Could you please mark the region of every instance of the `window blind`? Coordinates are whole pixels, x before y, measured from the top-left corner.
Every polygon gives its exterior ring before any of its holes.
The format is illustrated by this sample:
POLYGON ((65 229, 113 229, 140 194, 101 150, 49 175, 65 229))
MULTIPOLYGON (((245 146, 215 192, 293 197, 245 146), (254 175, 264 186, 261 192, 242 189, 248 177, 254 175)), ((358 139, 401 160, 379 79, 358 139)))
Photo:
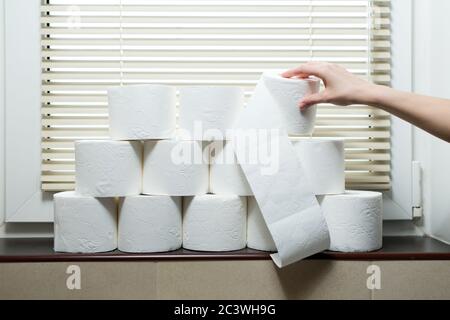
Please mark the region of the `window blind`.
MULTIPOLYGON (((359 76, 377 83, 390 85, 390 13, 389 0, 309 0, 305 1, 231 0, 166 0, 45 0, 41 6, 42 82, 42 189, 47 191, 74 190, 74 141, 80 139, 105 138, 108 134, 108 116, 106 88, 112 85, 146 83, 160 83, 178 86, 189 85, 218 85, 243 86, 246 96, 250 96, 261 72, 270 69, 287 69, 308 61, 320 60, 341 64, 359 76)), ((390 188, 390 119, 388 113, 363 105, 341 107, 326 104, 319 106, 315 137, 341 137, 346 139, 346 182, 348 188, 386 190, 390 188)))

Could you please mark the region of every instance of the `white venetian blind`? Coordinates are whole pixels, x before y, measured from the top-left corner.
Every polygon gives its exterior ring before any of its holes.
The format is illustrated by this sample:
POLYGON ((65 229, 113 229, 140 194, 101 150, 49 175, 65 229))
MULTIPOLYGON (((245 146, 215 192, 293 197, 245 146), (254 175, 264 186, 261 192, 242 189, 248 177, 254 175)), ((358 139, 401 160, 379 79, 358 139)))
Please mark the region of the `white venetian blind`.
MULTIPOLYGON (((145 83, 160 83, 178 86, 189 85, 240 85, 250 95, 261 72, 268 69, 287 69, 312 60, 328 61, 341 64, 357 75, 375 82, 388 85, 390 81, 390 17, 389 0, 309 0, 305 1, 233 0, 139 0, 46 0, 42 5, 42 189, 48 191, 70 190, 74 188, 74 161, 73 140, 108 137, 108 115, 106 89, 110 85, 145 83)), ((319 115, 315 135, 323 137, 345 137, 346 143, 347 187, 384 190, 390 188, 390 118, 385 112, 361 105, 346 107, 323 105, 319 109, 319 115)))

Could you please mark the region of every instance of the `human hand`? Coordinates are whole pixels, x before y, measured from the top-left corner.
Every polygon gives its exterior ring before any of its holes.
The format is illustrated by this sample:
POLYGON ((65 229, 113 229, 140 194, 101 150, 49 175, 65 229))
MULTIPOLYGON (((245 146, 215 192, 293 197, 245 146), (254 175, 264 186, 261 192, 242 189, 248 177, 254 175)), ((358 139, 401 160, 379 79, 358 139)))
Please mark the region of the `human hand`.
POLYGON ((299 103, 300 109, 305 109, 313 105, 320 103, 330 103, 344 106, 357 103, 368 104, 370 100, 370 96, 374 85, 359 78, 349 72, 341 66, 324 62, 309 62, 294 69, 285 72, 281 75, 286 78, 290 78, 294 77, 301 78, 307 78, 310 76, 315 76, 319 78, 324 82, 325 90, 305 97, 299 103))

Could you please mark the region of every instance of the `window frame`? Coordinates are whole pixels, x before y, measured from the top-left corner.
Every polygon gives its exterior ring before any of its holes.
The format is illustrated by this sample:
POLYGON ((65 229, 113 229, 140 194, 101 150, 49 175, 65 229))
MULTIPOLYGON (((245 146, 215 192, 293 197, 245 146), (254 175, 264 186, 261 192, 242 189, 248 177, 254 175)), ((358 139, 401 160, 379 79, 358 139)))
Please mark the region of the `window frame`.
MULTIPOLYGON (((5 199, 3 203, 6 222, 53 222, 52 193, 41 191, 40 177, 41 173, 41 115, 40 110, 41 80, 40 10, 41 0, 16 0, 5 2, 5 119, 0 124, 4 130, 0 130, 5 140, 4 152, 5 156, 4 175, 5 199), (25 129, 18 132, 14 125, 19 118, 25 129), (27 112, 27 117, 23 117, 23 110, 31 106, 32 110, 27 112), (22 18, 25 10, 28 14, 26 19, 22 18), (9 30, 14 30, 14 37, 10 34, 9 30), (18 49, 22 54, 17 54, 18 49)), ((392 161, 392 190, 384 193, 385 220, 412 220, 412 198, 411 194, 412 184, 411 174, 412 154, 412 126, 392 116, 392 147, 391 151, 392 161)), ((412 87, 412 3, 408 0, 391 1, 392 21, 392 86, 397 89, 410 91, 412 87), (404 50, 411 47, 411 51, 404 50)))
POLYGON ((40 148, 41 138, 41 128, 40 99, 41 95, 40 20, 40 0, 16 0, 5 2, 5 119, 3 123, 5 135, 5 178, 5 196, 4 207, 6 222, 53 222, 52 195, 41 191, 40 186, 41 153, 40 148), (16 123, 22 123, 22 127, 16 128, 16 123))
MULTIPOLYGON (((392 186, 390 191, 384 192, 384 220, 413 220, 413 214, 412 209, 413 205, 412 190, 413 186, 412 175, 413 149, 413 125, 391 115, 391 182, 392 186)), ((412 92, 413 86, 413 2, 409 0, 397 0, 391 2, 391 48, 392 56, 391 60, 392 72, 392 77, 391 86, 395 89, 412 92)))
POLYGON ((4 49, 5 41, 4 42, 5 30, 4 16, 5 12, 4 7, 5 5, 3 0, 0 4, 0 205, 1 203, 0 211, 0 228, 3 224, 5 219, 4 209, 5 197, 5 185, 4 181, 5 169, 5 153, 4 155, 5 147, 4 134, 5 112, 5 55, 5 47, 4 49))

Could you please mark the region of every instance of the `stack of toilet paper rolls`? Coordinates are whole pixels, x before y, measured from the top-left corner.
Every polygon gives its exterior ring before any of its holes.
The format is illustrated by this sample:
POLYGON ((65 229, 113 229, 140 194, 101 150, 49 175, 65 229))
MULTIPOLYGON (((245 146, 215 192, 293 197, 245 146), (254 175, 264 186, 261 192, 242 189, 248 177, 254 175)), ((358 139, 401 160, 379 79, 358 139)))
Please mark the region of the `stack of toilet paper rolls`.
MULTIPOLYGON (((108 92, 109 104, 110 140, 77 141, 75 145, 76 177, 76 191, 56 194, 54 198, 55 216, 55 250, 62 252, 91 253, 118 249, 125 252, 163 252, 182 248, 201 251, 229 251, 249 248, 267 251, 276 251, 276 247, 246 178, 236 158, 232 141, 227 137, 244 105, 244 93, 240 87, 184 87, 179 90, 179 97, 174 87, 155 85, 138 85, 109 88, 108 92), (179 114, 177 122, 177 104, 179 104, 179 114)), ((318 139, 298 136, 305 132, 305 126, 294 117, 298 109, 296 105, 294 110, 288 110, 283 114, 292 144, 322 207, 330 233, 331 243, 330 249, 340 251, 371 251, 381 247, 381 194, 372 192, 345 191, 344 141, 334 139, 318 139)), ((306 131, 312 132, 316 115, 314 106, 309 111, 306 131)))
POLYGON ((76 191, 56 194, 54 198, 55 216, 55 250, 62 252, 91 253, 109 251, 116 249, 126 252, 161 252, 179 249, 183 244, 186 249, 209 251, 231 251, 245 248, 247 241, 247 199, 238 192, 230 192, 211 194, 210 189, 210 143, 226 140, 226 133, 231 129, 243 105, 244 92, 239 87, 187 87, 180 89, 179 100, 174 87, 155 85, 130 86, 116 87, 108 89, 110 132, 111 140, 99 140, 79 141, 75 142, 76 191), (180 106, 178 127, 176 120, 178 102, 180 106))

